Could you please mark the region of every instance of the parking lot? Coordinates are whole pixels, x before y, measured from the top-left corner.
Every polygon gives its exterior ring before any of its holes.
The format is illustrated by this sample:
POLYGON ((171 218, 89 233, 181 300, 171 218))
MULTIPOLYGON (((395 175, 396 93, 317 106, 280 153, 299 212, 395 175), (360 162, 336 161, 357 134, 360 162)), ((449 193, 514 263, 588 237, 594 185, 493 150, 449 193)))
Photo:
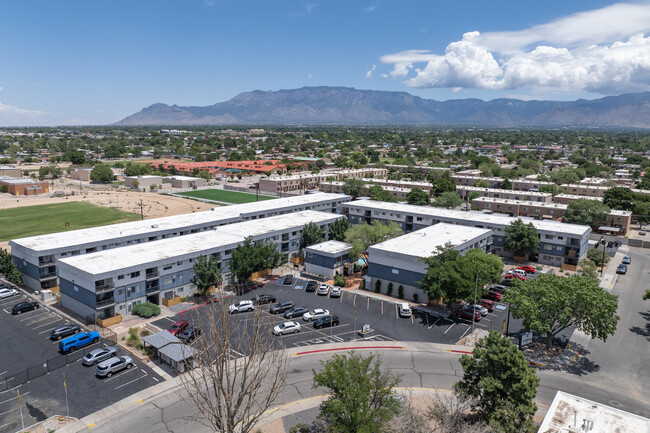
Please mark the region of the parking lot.
MULTIPOLYGON (((389 342, 394 341, 417 341, 453 344, 471 332, 472 322, 449 316, 451 312, 440 309, 440 313, 428 312, 414 310, 412 316, 407 318, 400 317, 398 311, 399 299, 385 300, 365 291, 342 291, 340 298, 333 298, 305 291, 307 280, 295 278, 291 285, 284 285, 282 277, 241 296, 231 296, 224 301, 229 305, 243 299, 250 299, 261 294, 269 294, 275 296, 278 301, 292 300, 296 306, 303 306, 311 310, 318 308, 326 309, 338 317, 340 322, 338 326, 319 329, 315 329, 312 323, 304 321, 300 318, 284 319, 283 314, 269 314, 270 304, 255 306, 262 310, 264 326, 268 326, 269 332, 277 325, 289 320, 301 323, 301 331, 295 334, 289 334, 276 337, 286 347, 306 347, 328 343, 363 341, 389 342), (370 332, 364 334, 360 333, 364 325, 368 325, 370 332)), ((495 301, 495 309, 473 325, 479 329, 504 331, 505 327, 507 307, 495 301)), ((158 320, 153 324, 167 330, 175 321, 188 320, 190 324, 199 322, 195 314, 206 314, 210 309, 204 306, 180 313, 175 316, 158 320)), ((241 313, 238 320, 245 322, 253 320, 253 313, 241 313)), ((511 318, 510 325, 510 333, 519 329, 519 323, 511 318)))
MULTIPOLYGON (((110 405, 163 379, 135 358, 133 368, 120 372, 108 379, 100 379, 95 376, 95 367, 82 366, 81 360, 86 353, 103 345, 114 344, 104 339, 67 355, 58 352, 58 341, 49 340, 50 329, 69 323, 67 319, 55 310, 43 305, 39 309, 16 315, 10 314, 13 304, 29 299, 22 294, 0 300, 0 326, 3 330, 3 349, 0 353, 0 432, 17 430, 21 428, 20 410, 18 404, 18 392, 20 392, 20 405, 26 427, 53 415, 67 415, 64 380, 66 384, 70 415, 79 418, 110 405)), ((117 355, 126 355, 126 351, 119 349, 117 355)))

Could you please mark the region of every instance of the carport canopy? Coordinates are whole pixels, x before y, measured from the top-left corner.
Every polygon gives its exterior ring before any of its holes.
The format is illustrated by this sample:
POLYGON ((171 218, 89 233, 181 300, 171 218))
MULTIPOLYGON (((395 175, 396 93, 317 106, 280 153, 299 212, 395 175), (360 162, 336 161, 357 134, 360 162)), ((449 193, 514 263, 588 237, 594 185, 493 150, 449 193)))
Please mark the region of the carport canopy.
POLYGON ((622 228, 606 226, 602 226, 597 230, 602 231, 604 231, 618 233, 621 229, 622 228))
POLYGON ((167 345, 171 345, 175 346, 180 344, 180 340, 175 336, 168 331, 164 330, 157 333, 143 337, 142 340, 147 344, 153 347, 158 350, 166 346, 167 345))
POLYGON ((170 359, 175 363, 179 363, 195 356, 199 352, 192 347, 181 343, 178 344, 169 344, 159 350, 159 354, 165 356, 170 359))

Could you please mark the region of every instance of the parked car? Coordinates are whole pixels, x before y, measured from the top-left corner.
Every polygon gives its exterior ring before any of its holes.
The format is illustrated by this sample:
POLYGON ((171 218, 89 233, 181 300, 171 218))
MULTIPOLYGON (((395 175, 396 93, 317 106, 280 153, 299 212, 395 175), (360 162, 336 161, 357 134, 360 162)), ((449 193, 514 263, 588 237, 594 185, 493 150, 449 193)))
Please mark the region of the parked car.
POLYGON ((308 281, 306 285, 305 290, 307 292, 312 292, 316 291, 317 287, 317 286, 315 281, 308 281))
POLYGON ((284 285, 292 285, 294 280, 292 275, 286 275, 283 282, 284 285))
POLYGON ((183 320, 176 322, 167 330, 174 335, 180 335, 180 333, 184 331, 189 325, 188 321, 186 320, 183 320))
POLYGON ((69 336, 77 333, 81 331, 80 326, 75 324, 70 324, 61 326, 55 328, 50 331, 50 339, 55 340, 60 340, 61 338, 69 336))
POLYGON ((494 302, 490 300, 486 299, 483 299, 479 301, 478 304, 484 307, 489 311, 487 312, 492 312, 494 309, 494 302))
POLYGON ((292 333, 296 333, 301 330, 301 326, 298 322, 292 321, 288 321, 274 327, 273 332, 274 335, 282 335, 292 333))
POLYGON ((523 281, 526 281, 526 276, 525 274, 523 275, 515 273, 509 273, 505 275, 505 279, 519 279, 523 281))
POLYGON ((294 306, 287 311, 285 312, 283 317, 286 319, 290 319, 298 317, 301 317, 310 310, 303 306, 294 306))
POLYGON ((502 298, 502 294, 498 292, 494 291, 490 291, 484 295, 483 296, 484 299, 487 299, 493 301, 500 302, 502 298))
POLYGON ((518 266, 516 269, 522 270, 526 272, 527 273, 532 273, 532 274, 536 273, 536 270, 534 266, 528 265, 521 265, 523 266, 518 266))
POLYGON ((17 314, 21 314, 25 312, 37 309, 40 307, 39 303, 36 301, 25 301, 14 305, 12 308, 12 314, 16 315, 17 314))
POLYGON ((339 298, 341 295, 341 287, 337 286, 335 286, 331 288, 330 293, 330 298, 339 298))
POLYGON ((200 328, 196 326, 188 326, 186 329, 181 332, 178 336, 179 339, 187 343, 191 343, 193 341, 199 336, 200 336, 202 332, 200 328))
POLYGON ((472 313, 472 311, 469 311, 462 308, 458 308, 453 314, 459 318, 471 321, 473 320, 477 322, 481 320, 481 315, 477 312, 472 313))
POLYGON ((494 284, 490 286, 487 288, 491 291, 493 291, 501 293, 505 293, 508 287, 504 285, 498 284, 494 284))
POLYGON ((631 264, 631 257, 629 256, 624 256, 622 260, 622 264, 628 265, 631 264))
POLYGON ((6 287, 2 287, 4 288, 0 288, 0 299, 2 299, 17 295, 19 294, 19 291, 15 289, 6 287))
POLYGON ((290 309, 295 305, 293 301, 281 301, 271 306, 269 312, 272 314, 277 314, 282 313, 290 309))
POLYGON ((330 287, 329 285, 325 283, 321 283, 319 286, 317 293, 317 295, 328 295, 329 293, 330 287))
POLYGON ((249 300, 243 300, 229 306, 229 312, 232 314, 236 314, 240 312, 252 311, 254 310, 254 306, 253 301, 249 300))
POLYGON ((114 374, 124 369, 129 369, 133 366, 133 362, 131 356, 123 356, 119 357, 113 357, 107 360, 100 363, 96 366, 96 375, 99 377, 110 377, 114 374))
POLYGON ((510 274, 514 274, 526 276, 526 271, 521 269, 515 268, 516 269, 511 269, 506 273, 510 274))
POLYGON ((620 264, 617 268, 616 273, 619 274, 626 274, 627 270, 627 265, 623 264, 620 264))
POLYGON ((265 304, 272 303, 276 302, 276 297, 272 295, 268 294, 261 294, 252 299, 251 300, 259 305, 265 304))
POLYGON ((326 316, 330 314, 328 310, 324 309, 315 309, 305 313, 303 316, 303 320, 306 321, 311 321, 316 320, 322 317, 326 316))
POLYGON ((59 341, 59 350, 64 353, 72 352, 79 348, 98 342, 100 338, 99 332, 91 331, 93 332, 89 332, 79 333, 75 335, 71 336, 59 341))
POLYGON ((103 361, 117 355, 117 348, 114 346, 109 346, 103 348, 95 349, 90 352, 84 356, 82 360, 82 364, 88 366, 94 365, 95 363, 103 361))
POLYGON ((400 317, 410 317, 412 314, 410 306, 408 303, 401 303, 398 307, 400 317))
POLYGON ((327 315, 325 316, 320 318, 316 320, 315 320, 313 325, 315 329, 318 329, 326 327, 338 326, 339 324, 339 320, 338 316, 334 315, 327 315))
POLYGON ((467 311, 473 311, 471 310, 478 312, 482 316, 486 316, 488 313, 488 309, 478 304, 467 304, 462 307, 467 311))

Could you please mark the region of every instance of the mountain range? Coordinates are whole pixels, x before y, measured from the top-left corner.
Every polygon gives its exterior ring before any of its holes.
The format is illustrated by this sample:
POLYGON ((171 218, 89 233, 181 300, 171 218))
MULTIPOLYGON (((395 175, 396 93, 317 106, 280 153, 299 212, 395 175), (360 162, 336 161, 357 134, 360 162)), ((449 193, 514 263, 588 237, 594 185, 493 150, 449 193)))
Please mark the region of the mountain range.
POLYGON ((322 86, 285 90, 244 92, 227 101, 204 107, 168 105, 156 103, 116 123, 117 126, 158 125, 387 125, 525 127, 643 128, 650 128, 650 92, 610 96, 595 100, 557 101, 547 101, 508 99, 485 101, 478 99, 462 99, 439 101, 417 97, 405 92, 362 90, 352 88, 322 86))

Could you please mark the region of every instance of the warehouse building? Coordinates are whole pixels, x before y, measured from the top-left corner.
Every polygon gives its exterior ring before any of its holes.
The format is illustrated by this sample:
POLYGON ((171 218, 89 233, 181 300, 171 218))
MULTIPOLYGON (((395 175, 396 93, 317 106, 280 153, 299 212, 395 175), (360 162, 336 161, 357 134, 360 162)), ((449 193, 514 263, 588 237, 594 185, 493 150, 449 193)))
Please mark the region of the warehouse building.
POLYGON ((85 254, 190 234, 213 229, 221 225, 308 210, 315 210, 325 212, 338 212, 341 204, 352 199, 348 195, 318 193, 267 201, 220 207, 216 207, 209 211, 124 223, 16 239, 9 242, 14 262, 23 274, 23 284, 35 290, 48 289, 58 286, 55 259, 85 254))
MULTIPOLYGON (((357 200, 342 205, 343 214, 347 216, 351 224, 369 222, 376 220, 385 222, 394 221, 407 233, 440 223, 446 223, 470 227, 484 228, 492 230, 493 236, 491 251, 505 257, 512 257, 511 253, 504 250, 505 238, 504 228, 518 218, 502 215, 470 211, 469 212, 431 207, 418 206, 405 204, 381 202, 369 200, 357 200)), ((579 260, 585 256, 588 248, 588 239, 592 229, 587 226, 563 223, 556 221, 537 220, 521 217, 521 221, 533 223, 540 235, 540 250, 537 260, 540 263, 563 267, 567 269, 576 269, 579 260)))
POLYGON ((389 284, 392 284, 392 294, 396 295, 401 285, 405 299, 413 299, 413 295, 417 293, 421 295, 420 284, 426 273, 428 267, 421 259, 437 254, 440 248, 450 245, 462 254, 473 248, 479 248, 488 253, 492 240, 492 231, 488 229, 460 226, 451 224, 439 223, 372 246, 368 248, 368 272, 365 278, 366 288, 375 289, 378 280, 381 293, 386 293, 389 284))
POLYGON ((78 256, 58 259, 56 265, 59 275, 62 306, 84 317, 106 318, 130 313, 134 305, 144 302, 159 304, 163 298, 170 299, 176 296, 190 296, 196 289, 192 282, 194 260, 200 256, 212 256, 220 260, 224 284, 233 282, 228 265, 233 250, 248 237, 255 243, 271 241, 287 258, 299 252, 303 226, 311 222, 316 223, 327 235, 329 225, 342 217, 332 213, 312 211, 305 211, 231 224, 202 232, 78 256))

